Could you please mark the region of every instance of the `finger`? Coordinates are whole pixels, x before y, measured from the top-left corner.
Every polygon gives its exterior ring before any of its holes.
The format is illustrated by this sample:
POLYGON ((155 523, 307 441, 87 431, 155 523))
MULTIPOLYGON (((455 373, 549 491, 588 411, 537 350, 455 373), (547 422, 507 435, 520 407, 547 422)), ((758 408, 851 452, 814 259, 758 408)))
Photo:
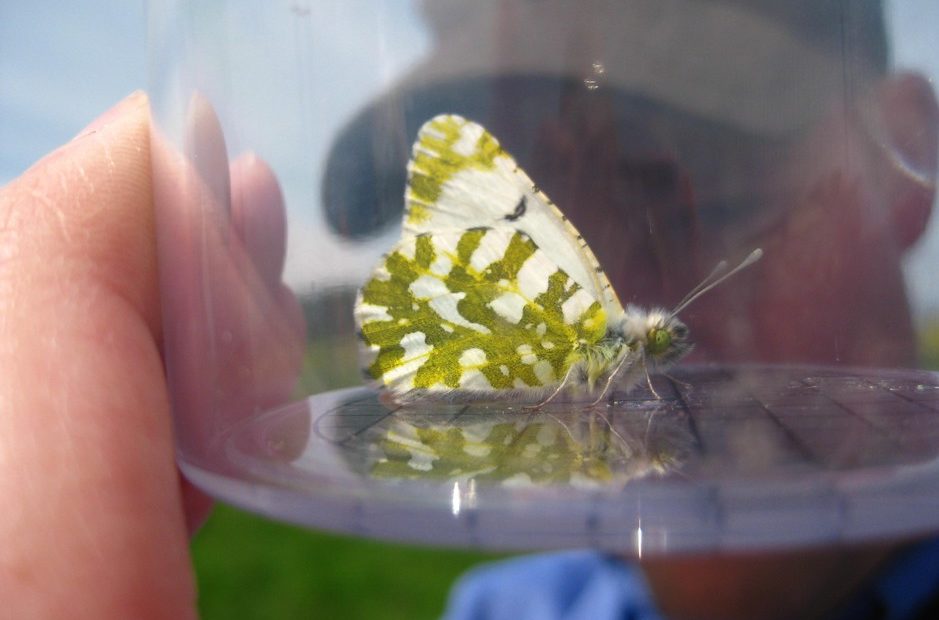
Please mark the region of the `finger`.
POLYGON ((182 494, 182 499, 185 510, 187 532, 191 536, 200 529, 208 518, 212 510, 214 503, 210 496, 205 493, 190 482, 180 474, 179 481, 182 494))
POLYGON ((153 147, 157 219, 165 326, 163 343, 167 362, 167 376, 172 388, 178 441, 183 458, 219 473, 237 473, 224 444, 218 440, 236 424, 259 411, 286 403, 292 396, 301 365, 304 342, 303 324, 292 294, 280 284, 283 243, 283 205, 277 183, 267 166, 257 160, 242 160, 229 168, 221 125, 209 102, 198 96, 191 100, 185 150, 178 149, 175 141, 155 132, 153 147), (276 221, 265 234, 265 217, 276 221))
POLYGON ((139 93, 122 102, 106 122, 46 158, 0 192, 0 255, 0 343, 0 495, 14 499, 0 518, 0 582, 4 583, 4 612, 12 617, 110 618, 115 617, 194 617, 194 595, 184 514, 179 491, 162 364, 156 344, 159 327, 148 143, 147 99, 139 93))
POLYGON ((261 278, 272 288, 279 285, 284 264, 286 249, 286 217, 281 190, 271 169, 252 152, 235 159, 230 168, 231 182, 231 210, 232 226, 244 245, 245 250, 255 265, 261 278))

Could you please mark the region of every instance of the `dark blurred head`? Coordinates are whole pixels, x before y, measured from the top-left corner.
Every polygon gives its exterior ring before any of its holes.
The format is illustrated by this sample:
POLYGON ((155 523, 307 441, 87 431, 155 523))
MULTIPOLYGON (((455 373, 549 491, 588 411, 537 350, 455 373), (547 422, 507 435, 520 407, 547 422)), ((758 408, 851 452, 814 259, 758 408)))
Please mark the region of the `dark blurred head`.
POLYGON ((724 255, 740 256, 759 246, 767 252, 761 264, 700 301, 685 314, 702 358, 891 365, 915 363, 915 345, 900 268, 901 253, 921 234, 931 207, 936 156, 936 106, 928 83, 916 76, 888 74, 888 46, 880 4, 874 0, 771 2, 666 0, 647 2, 528 0, 479 3, 434 0, 423 5, 436 39, 433 51, 408 76, 356 116, 333 148, 323 183, 328 222, 338 233, 358 239, 397 226, 402 211, 406 161, 418 126, 437 113, 458 113, 484 124, 584 234, 624 302, 672 305, 724 255))

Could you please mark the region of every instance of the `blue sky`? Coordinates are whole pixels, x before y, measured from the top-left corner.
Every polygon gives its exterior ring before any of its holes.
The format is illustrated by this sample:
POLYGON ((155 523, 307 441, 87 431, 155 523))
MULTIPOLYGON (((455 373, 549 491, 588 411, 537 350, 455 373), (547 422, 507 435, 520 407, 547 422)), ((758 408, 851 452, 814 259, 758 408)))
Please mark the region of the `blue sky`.
MULTIPOLYGON (((133 90, 147 87, 146 3, 142 0, 88 0, 72 3, 50 0, 0 3, 0 185, 10 181, 41 156, 74 135, 91 120, 133 90)), ((939 4, 933 0, 888 0, 888 15, 896 46, 896 65, 918 70, 939 85, 939 42, 934 33, 939 20, 939 4)), ((939 259, 939 210, 925 236, 906 260, 906 275, 917 315, 939 313, 939 288, 934 281, 939 259)), ((309 237, 302 237, 299 246, 311 245, 309 237)), ((300 254, 301 263, 315 262, 300 254)), ((334 249, 323 245, 327 253, 334 249)))
POLYGON ((73 3, 50 0, 31 0, 27 2, 3 2, 0 6, 0 185, 9 181, 42 155, 68 139, 102 112, 131 91, 146 86, 146 21, 144 0, 88 0, 73 3))

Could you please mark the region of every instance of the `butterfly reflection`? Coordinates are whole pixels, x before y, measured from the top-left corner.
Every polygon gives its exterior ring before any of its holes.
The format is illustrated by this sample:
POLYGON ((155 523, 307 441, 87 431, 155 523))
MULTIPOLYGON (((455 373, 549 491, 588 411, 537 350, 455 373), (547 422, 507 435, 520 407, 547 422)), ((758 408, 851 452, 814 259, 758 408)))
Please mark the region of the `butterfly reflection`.
POLYGON ((613 422, 602 412, 594 412, 585 416, 582 410, 570 413, 541 411, 527 416, 465 413, 444 422, 420 413, 409 414, 404 408, 388 418, 386 423, 370 431, 371 457, 367 471, 373 478, 448 481, 469 481, 518 487, 557 485, 593 486, 623 483, 650 475, 661 476, 678 469, 689 453, 693 440, 685 425, 670 413, 655 410, 613 422))

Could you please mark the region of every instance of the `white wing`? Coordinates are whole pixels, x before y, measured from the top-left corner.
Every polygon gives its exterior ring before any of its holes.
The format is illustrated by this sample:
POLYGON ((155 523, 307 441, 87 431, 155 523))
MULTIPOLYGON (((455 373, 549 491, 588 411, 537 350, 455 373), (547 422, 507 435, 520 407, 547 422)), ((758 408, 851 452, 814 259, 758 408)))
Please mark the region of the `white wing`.
POLYGON ((599 301, 611 319, 623 315, 622 306, 595 256, 577 230, 538 188, 491 134, 478 124, 455 115, 440 115, 425 123, 419 131, 408 167, 408 181, 403 232, 405 236, 484 226, 511 226, 526 233, 572 279, 599 301))

